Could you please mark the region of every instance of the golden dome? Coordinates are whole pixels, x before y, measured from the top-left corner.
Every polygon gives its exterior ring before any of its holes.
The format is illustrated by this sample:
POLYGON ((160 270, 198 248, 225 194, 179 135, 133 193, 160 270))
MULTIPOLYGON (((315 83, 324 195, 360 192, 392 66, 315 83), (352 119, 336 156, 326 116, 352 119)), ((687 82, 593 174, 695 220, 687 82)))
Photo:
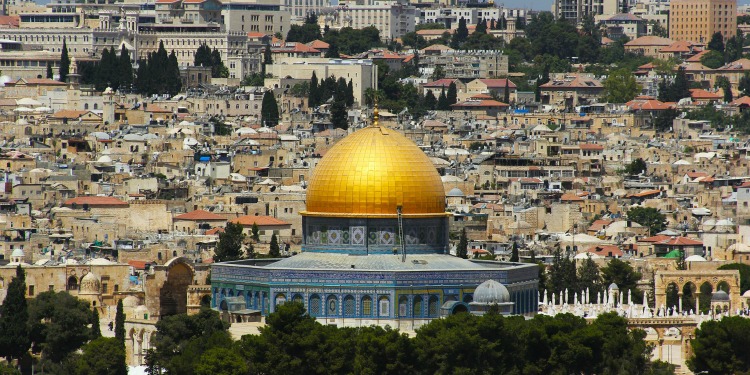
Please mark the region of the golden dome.
POLYGON ((403 215, 407 217, 432 217, 445 215, 445 194, 441 179, 436 169, 430 160, 415 144, 397 131, 375 125, 357 131, 341 140, 328 151, 316 167, 307 190, 307 202, 305 215, 335 217, 348 216, 376 218, 381 217, 396 217, 397 207, 402 206, 403 215))

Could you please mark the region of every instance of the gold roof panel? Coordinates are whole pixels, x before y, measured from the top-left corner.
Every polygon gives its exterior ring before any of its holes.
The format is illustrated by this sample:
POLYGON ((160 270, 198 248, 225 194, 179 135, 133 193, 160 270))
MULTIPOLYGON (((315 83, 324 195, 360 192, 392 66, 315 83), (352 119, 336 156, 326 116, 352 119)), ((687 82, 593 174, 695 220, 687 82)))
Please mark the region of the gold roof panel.
POLYGON ((329 150, 316 167, 307 189, 307 210, 302 214, 310 216, 345 217, 395 217, 399 205, 405 217, 445 216, 445 195, 441 178, 429 158, 410 140, 398 132, 375 125, 356 131, 340 141, 329 150))

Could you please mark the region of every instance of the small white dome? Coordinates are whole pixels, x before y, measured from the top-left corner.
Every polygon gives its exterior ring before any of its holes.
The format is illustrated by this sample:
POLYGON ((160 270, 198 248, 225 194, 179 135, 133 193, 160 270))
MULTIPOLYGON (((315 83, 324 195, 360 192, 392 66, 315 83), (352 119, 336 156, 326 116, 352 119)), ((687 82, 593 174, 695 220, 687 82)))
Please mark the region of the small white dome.
POLYGON ((619 290, 619 288, 615 283, 611 283, 608 288, 608 290, 619 290))
POLYGON ((495 304, 510 302, 510 294, 506 287, 502 284, 494 280, 487 280, 478 286, 475 290, 473 296, 473 302, 481 304, 495 304))
POLYGON ((96 276, 93 272, 89 272, 81 279, 80 286, 80 294, 99 294, 101 282, 98 276, 96 276))
POLYGON ((21 258, 25 257, 24 251, 22 249, 18 248, 16 249, 14 249, 11 255, 11 258, 15 258, 19 257, 21 258))
POLYGON ((707 260, 703 257, 698 255, 693 255, 686 258, 685 261, 692 262, 704 262, 707 260))
POLYGON ((446 195, 446 197, 465 197, 465 195, 459 188, 455 187, 449 191, 446 195))
POLYGON ((129 296, 123 299, 123 307, 134 307, 138 306, 140 302, 138 298, 134 296, 129 296))
POLYGON ((729 301, 730 299, 729 295, 725 292, 721 290, 717 290, 719 291, 713 292, 711 299, 712 302, 718 302, 729 301))

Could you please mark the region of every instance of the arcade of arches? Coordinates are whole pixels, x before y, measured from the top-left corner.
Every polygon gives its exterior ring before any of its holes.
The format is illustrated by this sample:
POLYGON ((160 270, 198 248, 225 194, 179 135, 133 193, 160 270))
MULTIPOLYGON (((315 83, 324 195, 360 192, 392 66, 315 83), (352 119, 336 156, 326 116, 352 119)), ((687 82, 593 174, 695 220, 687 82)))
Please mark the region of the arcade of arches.
POLYGON ((713 270, 711 271, 660 271, 655 274, 655 309, 663 306, 668 309, 674 307, 676 311, 693 312, 697 313, 702 312, 707 313, 710 309, 712 293, 718 290, 722 290, 728 294, 730 298, 729 310, 739 308, 741 304, 739 270, 713 270))

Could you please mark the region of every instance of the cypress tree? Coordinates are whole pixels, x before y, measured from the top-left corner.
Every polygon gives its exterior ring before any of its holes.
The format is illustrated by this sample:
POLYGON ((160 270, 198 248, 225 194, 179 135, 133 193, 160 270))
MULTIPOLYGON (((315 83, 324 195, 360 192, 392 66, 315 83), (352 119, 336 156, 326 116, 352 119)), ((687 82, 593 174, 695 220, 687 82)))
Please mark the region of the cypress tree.
POLYGON ((437 99, 434 95, 433 91, 432 90, 428 90, 425 95, 425 97, 424 102, 427 109, 431 110, 435 110, 437 105, 437 99))
POLYGON ((274 233, 271 238, 270 244, 269 255, 272 257, 276 258, 280 257, 280 250, 277 237, 274 233))
POLYGON ((442 90, 437 102, 437 109, 440 110, 450 110, 450 103, 449 103, 446 95, 445 90, 442 90))
POLYGON ((504 91, 504 102, 507 104, 511 103, 510 102, 510 95, 509 80, 506 76, 504 91))
POLYGON ((308 103, 308 107, 311 108, 318 106, 318 99, 319 101, 318 90, 319 88, 318 79, 315 72, 313 71, 311 79, 309 94, 308 103))
POLYGON ((53 71, 51 63, 48 62, 46 68, 46 78, 51 79, 53 79, 54 78, 53 71))
POLYGON ((115 336, 118 341, 124 345, 125 343, 125 315, 123 309, 123 305, 122 300, 119 300, 117 305, 115 321, 115 336))
POLYGON ((519 262, 520 259, 518 249, 517 243, 514 241, 512 245, 511 254, 511 256, 509 260, 511 262, 519 262))
POLYGON ((347 86, 346 99, 346 106, 351 108, 354 104, 355 99, 354 96, 354 92, 352 80, 350 79, 347 86))
POLYGON ((270 90, 265 92, 262 100, 261 113, 261 122, 263 126, 267 126, 272 127, 277 125, 279 121, 279 114, 278 107, 275 96, 272 90, 270 90))
POLYGON ((172 50, 168 58, 167 70, 166 74, 167 80, 167 85, 166 90, 169 94, 173 96, 177 94, 181 89, 181 79, 180 75, 179 66, 175 52, 172 50))
POLYGON ((29 338, 30 334, 28 324, 28 310, 26 298, 26 292, 25 273, 19 264, 16 269, 16 276, 9 282, 7 293, 2 305, 0 305, 0 356, 8 358, 20 359, 29 350, 31 343, 29 338))
POLYGON ((60 62, 59 73, 59 80, 62 82, 66 82, 70 67, 70 60, 66 43, 66 39, 63 39, 63 43, 60 62))
POLYGON ((451 82, 448 88, 447 94, 446 96, 450 105, 458 103, 457 102, 457 88, 455 82, 451 82))
POLYGON ((466 233, 466 229, 464 228, 461 233, 461 234, 456 250, 456 256, 460 258, 467 259, 468 257, 468 242, 466 233))
POLYGON ((92 315, 92 319, 91 324, 92 324, 91 333, 91 339, 93 340, 98 338, 102 336, 101 332, 100 321, 100 317, 98 311, 98 309, 94 308, 92 315))
POLYGON ((128 50, 123 43, 120 53, 118 64, 117 64, 120 77, 119 85, 121 89, 129 90, 131 85, 133 82, 133 68, 128 50))
POLYGON ((348 129, 347 113, 344 101, 340 100, 335 100, 331 106, 330 113, 331 111, 331 121, 335 129, 336 128, 344 129, 344 130, 348 129))

